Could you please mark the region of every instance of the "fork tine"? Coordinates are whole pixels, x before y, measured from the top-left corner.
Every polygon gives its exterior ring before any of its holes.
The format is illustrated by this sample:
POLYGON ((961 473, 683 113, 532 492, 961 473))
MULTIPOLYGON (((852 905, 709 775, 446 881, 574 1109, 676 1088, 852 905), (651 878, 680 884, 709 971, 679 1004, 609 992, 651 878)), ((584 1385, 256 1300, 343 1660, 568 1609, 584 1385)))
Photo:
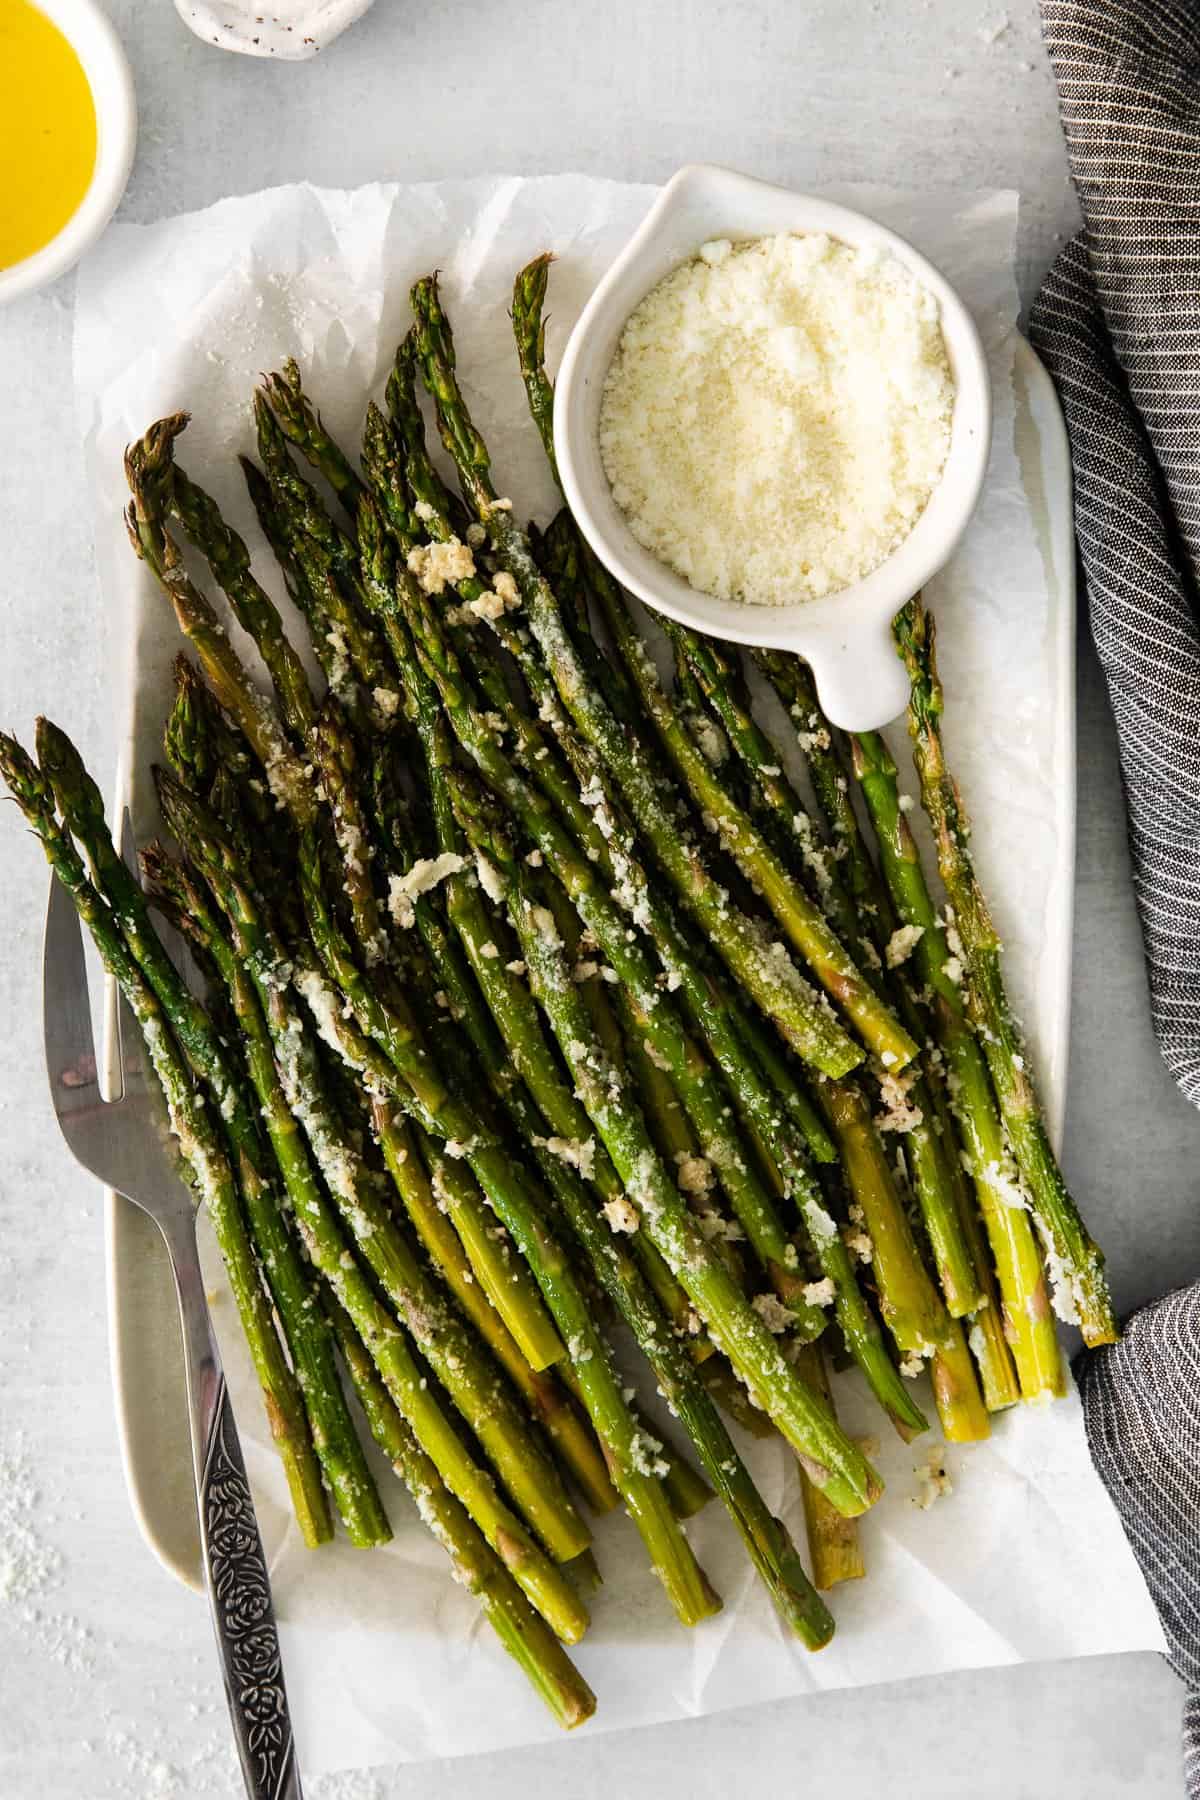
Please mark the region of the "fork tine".
MULTIPOLYGON (((150 1073, 142 1030, 131 1007, 115 981, 110 978, 107 983, 109 1004, 112 1010, 108 1014, 108 1029, 113 1048, 113 1074, 122 1095, 129 1092, 131 1078, 147 1082, 150 1073)), ((135 836, 129 807, 125 805, 122 809, 120 840, 120 854, 140 884, 137 841, 135 836)), ((164 948, 171 949, 164 937, 164 948)), ((151 1080, 150 1091, 156 1092, 151 1080)))
POLYGON ((181 1179, 177 1154, 171 1152, 164 1100, 144 1054, 144 1041, 132 1010, 125 1009, 121 1020, 132 1080, 117 1066, 122 1092, 105 1101, 97 1072, 82 929, 72 901, 57 879, 52 879, 46 922, 43 975, 44 1041, 52 1103, 67 1145, 77 1161, 95 1177, 149 1212, 166 1230, 165 1220, 176 1215, 190 1220, 195 1208, 194 1196, 181 1179))
MULTIPOLYGON (((131 1009, 111 977, 106 984, 106 1040, 109 1046, 109 1080, 124 1094, 129 1074, 141 1066, 142 1038, 131 1009)), ((140 882, 137 857, 137 844, 133 829, 130 810, 127 805, 122 808, 120 842, 120 856, 140 882)))
POLYGON ((143 1076, 147 1073, 144 1058, 144 1041, 136 1017, 124 995, 113 983, 116 993, 116 1009, 120 1051, 120 1076, 123 1094, 129 1091, 131 1077, 143 1076))
POLYGON ((52 1096, 58 1110, 62 1088, 75 1089, 95 1082, 96 1063, 81 926, 73 902, 57 878, 52 876, 46 918, 43 959, 43 1020, 45 1055, 52 1096))
POLYGON ((121 856, 134 874, 138 874, 137 842, 133 829, 129 806, 124 806, 122 813, 122 820, 120 850, 121 856))

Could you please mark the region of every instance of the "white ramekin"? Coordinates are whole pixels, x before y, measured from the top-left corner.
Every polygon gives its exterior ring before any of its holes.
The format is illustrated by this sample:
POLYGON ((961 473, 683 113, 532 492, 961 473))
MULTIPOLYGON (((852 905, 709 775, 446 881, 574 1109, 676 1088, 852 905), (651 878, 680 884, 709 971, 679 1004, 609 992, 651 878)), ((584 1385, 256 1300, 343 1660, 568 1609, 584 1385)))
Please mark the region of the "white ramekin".
POLYGON ((76 211, 51 241, 24 260, 0 271, 0 304, 42 287, 68 270, 101 234, 114 213, 127 184, 136 142, 136 105, 132 75, 117 33, 96 0, 33 0, 60 30, 78 55, 93 95, 97 126, 97 155, 91 181, 76 211))
POLYGON ((556 384, 554 434, 559 467, 570 508, 596 553, 622 584, 652 608, 717 638, 796 651, 811 664, 824 709, 836 725, 853 730, 874 729, 900 714, 907 702, 908 682, 892 641, 891 623, 897 611, 947 560, 966 527, 982 485, 990 441, 992 396, 980 337, 964 304, 941 274, 901 238, 860 213, 715 167, 697 165, 684 168, 669 182, 640 228, 592 295, 568 342, 556 384), (904 262, 936 299, 956 389, 950 448, 943 474, 915 528, 879 568, 857 584, 822 599, 778 607, 736 603, 702 593, 665 566, 636 540, 612 496, 599 452, 599 418, 604 380, 626 318, 667 273, 712 238, 746 239, 783 232, 823 232, 850 244, 881 248, 904 262))

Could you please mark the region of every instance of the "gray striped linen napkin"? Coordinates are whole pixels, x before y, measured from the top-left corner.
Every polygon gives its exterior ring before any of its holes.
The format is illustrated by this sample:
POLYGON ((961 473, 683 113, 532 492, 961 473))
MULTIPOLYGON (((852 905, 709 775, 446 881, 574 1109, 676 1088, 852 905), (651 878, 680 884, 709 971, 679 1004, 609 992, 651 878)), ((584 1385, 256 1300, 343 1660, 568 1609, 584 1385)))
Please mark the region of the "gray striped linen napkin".
MULTIPOLYGON (((1143 929, 1155 1028, 1165 1061, 1186 1097, 1200 1107, 1200 234, 1200 5, 1194 0, 1042 0, 1043 29, 1058 86, 1069 159, 1085 223, 1048 275, 1031 315, 1031 337, 1055 379, 1068 424, 1075 480, 1075 521, 1091 626, 1108 685, 1118 731, 1136 897, 1143 929)), ((1161 1299, 1129 1320, 1123 1342, 1082 1358, 1077 1370, 1091 1449, 1162 1615, 1173 1663, 1189 1689, 1184 1715, 1184 1761, 1188 1800, 1200 1800, 1200 1285, 1161 1299)))

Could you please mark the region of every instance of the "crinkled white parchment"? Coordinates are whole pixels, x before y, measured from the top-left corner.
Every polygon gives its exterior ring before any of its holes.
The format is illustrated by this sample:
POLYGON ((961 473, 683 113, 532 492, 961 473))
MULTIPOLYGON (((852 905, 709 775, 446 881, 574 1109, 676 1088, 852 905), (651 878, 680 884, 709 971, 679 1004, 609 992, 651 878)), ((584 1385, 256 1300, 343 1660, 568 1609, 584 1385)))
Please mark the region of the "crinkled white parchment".
MULTIPOLYGON (((232 453, 254 449, 248 398, 257 374, 295 353, 335 435, 353 445, 368 394, 378 394, 407 317, 408 283, 438 265, 457 332, 463 382, 517 511, 546 519, 555 504, 515 371, 506 314, 513 272, 540 249, 556 250, 549 341, 551 367, 588 292, 648 208, 653 190, 566 175, 329 192, 300 186, 226 201, 202 213, 145 227, 114 226, 80 273, 75 362, 96 518, 97 554, 116 656, 117 702, 130 716, 126 768, 139 836, 155 828, 146 768, 156 753, 177 634, 171 614, 123 540, 121 450, 154 416, 185 406, 195 415, 179 454, 261 549, 232 453)), ((927 1512, 913 1506, 923 1446, 901 1444, 851 1375, 840 1379, 837 1403, 850 1430, 876 1436, 888 1494, 861 1524, 869 1579, 836 1591, 837 1638, 817 1657, 787 1641, 720 1509, 711 1505, 688 1529, 726 1604, 722 1616, 689 1633, 676 1626, 627 1519, 603 1520, 596 1544, 605 1579, 578 1662, 601 1697, 591 1733, 834 1687, 982 1665, 1161 1647, 1160 1626, 1108 1501, 1090 1468, 1077 1400, 1000 1416, 989 1444, 948 1452, 954 1492, 927 1512)), ((929 592, 941 624, 950 752, 975 816, 977 853, 1009 952, 1010 977, 1057 1117, 1064 1092, 1073 822, 1072 644, 1069 561, 1052 529, 1067 495, 1047 493, 1035 441, 1019 461, 1014 386, 1013 194, 923 197, 861 188, 836 195, 890 223, 942 267, 972 307, 988 348, 996 399, 995 441, 985 497, 961 551, 929 592)), ((268 1554, 302 1762, 307 1772, 484 1751, 553 1735, 555 1728, 505 1659, 386 1468, 379 1471, 397 1534, 386 1551, 355 1552, 343 1541, 311 1554, 299 1542, 220 1269, 211 1257, 214 1306, 268 1554)), ((778 1444, 746 1446, 767 1500, 804 1540, 795 1464, 778 1444)))

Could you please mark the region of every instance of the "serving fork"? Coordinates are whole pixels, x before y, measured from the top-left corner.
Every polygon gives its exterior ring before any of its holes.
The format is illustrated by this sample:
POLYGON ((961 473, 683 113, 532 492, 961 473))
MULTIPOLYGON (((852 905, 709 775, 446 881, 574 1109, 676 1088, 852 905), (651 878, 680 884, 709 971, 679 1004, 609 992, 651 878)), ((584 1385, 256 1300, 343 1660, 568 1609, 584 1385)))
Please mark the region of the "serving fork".
POLYGON ((72 902, 57 880, 52 880, 46 919, 43 970, 44 1043, 52 1100, 62 1134, 77 1162, 100 1181, 145 1211, 157 1224, 169 1253, 179 1304, 203 1565, 226 1694, 246 1791, 251 1800, 302 1800, 266 1563, 239 1441, 209 1312, 197 1248, 195 1199, 171 1160, 161 1096, 147 1067, 136 1019, 123 998, 118 1005, 117 1038, 122 1092, 107 1101, 101 1091, 93 1034, 81 927, 72 902))

